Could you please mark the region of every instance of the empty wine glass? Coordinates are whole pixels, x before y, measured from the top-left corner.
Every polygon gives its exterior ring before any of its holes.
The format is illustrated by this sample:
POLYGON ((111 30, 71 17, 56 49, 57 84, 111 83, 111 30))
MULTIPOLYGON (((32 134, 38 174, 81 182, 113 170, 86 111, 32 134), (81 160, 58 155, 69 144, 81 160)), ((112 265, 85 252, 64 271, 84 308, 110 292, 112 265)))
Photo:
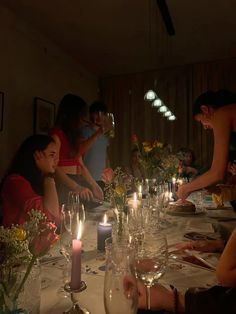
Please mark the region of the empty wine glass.
POLYGON ((137 248, 136 261, 136 277, 141 280, 142 280, 145 285, 147 289, 148 309, 150 309, 150 289, 153 285, 157 283, 160 278, 162 277, 165 272, 167 264, 168 256, 168 250, 167 241, 165 236, 161 234, 151 234, 145 233, 144 239, 142 243, 141 242, 137 248))
MULTIPOLYGON (((71 210, 73 213, 73 215, 76 215, 76 219, 81 221, 83 224, 85 221, 85 211, 83 203, 81 202, 79 198, 79 194, 77 192, 71 191, 68 193, 68 197, 67 206, 71 208, 71 210)), ((74 217, 73 218, 74 220, 74 217)), ((77 222, 78 224, 78 221, 77 222)))
POLYGON ((122 313, 131 314, 135 314, 137 310, 138 297, 137 286, 134 269, 134 259, 135 253, 134 248, 126 244, 116 243, 110 243, 106 248, 106 270, 104 282, 104 302, 106 314, 117 314, 122 313))

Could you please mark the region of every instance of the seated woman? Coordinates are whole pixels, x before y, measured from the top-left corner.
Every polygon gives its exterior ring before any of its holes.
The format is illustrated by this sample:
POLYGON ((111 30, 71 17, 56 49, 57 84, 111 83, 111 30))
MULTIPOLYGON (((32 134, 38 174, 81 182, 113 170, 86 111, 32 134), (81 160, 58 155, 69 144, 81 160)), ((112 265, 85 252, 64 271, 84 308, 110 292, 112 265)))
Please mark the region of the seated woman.
MULTIPOLYGON (((214 314, 221 314, 225 313, 230 314, 236 313, 236 252, 236 229, 232 234, 224 250, 217 267, 216 275, 221 285, 215 286, 209 289, 197 288, 191 288, 184 293, 180 293, 175 288, 173 292, 158 284, 151 288, 151 310, 165 310, 174 313, 199 314, 209 313, 214 314)), ((138 282, 139 302, 139 307, 143 309, 147 309, 147 295, 146 288, 142 282, 138 282)))
MULTIPOLYGON (((59 162, 56 170, 58 194, 60 203, 64 203, 67 202, 68 191, 77 191, 82 199, 88 201, 94 198, 103 199, 103 192, 99 186, 92 177, 82 160, 83 150, 81 149, 80 140, 81 134, 80 130, 83 125, 87 110, 87 105, 81 97, 71 94, 67 94, 62 99, 59 105, 57 114, 55 127, 50 132, 50 134, 54 139, 59 151, 59 162), (85 182, 81 181, 81 176, 82 176, 85 182), (84 184, 89 187, 84 187, 84 184)), ((93 141, 95 140, 97 135, 94 135, 93 141)), ((89 141, 91 141, 90 137, 89 141)))
POLYGON ((180 157, 178 172, 180 177, 184 177, 188 179, 188 181, 191 179, 195 178, 199 173, 199 171, 196 166, 195 163, 195 158, 194 153, 191 149, 187 148, 181 148, 178 154, 180 157))
POLYGON ((4 179, 3 179, 0 192, 1 204, 3 215, 3 225, 8 227, 14 224, 22 224, 26 220, 28 211, 32 209, 39 210, 46 214, 49 220, 54 221, 58 226, 60 218, 58 198, 54 179, 54 175, 58 159, 58 154, 56 145, 51 137, 43 135, 35 135, 26 139, 20 147, 15 156, 4 179))

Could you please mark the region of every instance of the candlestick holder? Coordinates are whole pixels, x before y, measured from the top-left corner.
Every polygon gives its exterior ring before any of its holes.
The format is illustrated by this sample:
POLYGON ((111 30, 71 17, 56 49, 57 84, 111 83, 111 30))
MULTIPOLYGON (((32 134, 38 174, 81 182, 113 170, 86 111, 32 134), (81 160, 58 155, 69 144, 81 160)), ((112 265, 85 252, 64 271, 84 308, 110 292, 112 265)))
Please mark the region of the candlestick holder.
POLYGON ((79 306, 78 299, 79 293, 80 293, 86 289, 87 287, 86 283, 83 281, 81 281, 81 284, 79 289, 72 289, 70 285, 70 283, 65 284, 64 288, 66 292, 70 293, 71 297, 71 300, 73 304, 71 308, 63 313, 64 314, 90 314, 90 313, 86 308, 82 308, 79 306))

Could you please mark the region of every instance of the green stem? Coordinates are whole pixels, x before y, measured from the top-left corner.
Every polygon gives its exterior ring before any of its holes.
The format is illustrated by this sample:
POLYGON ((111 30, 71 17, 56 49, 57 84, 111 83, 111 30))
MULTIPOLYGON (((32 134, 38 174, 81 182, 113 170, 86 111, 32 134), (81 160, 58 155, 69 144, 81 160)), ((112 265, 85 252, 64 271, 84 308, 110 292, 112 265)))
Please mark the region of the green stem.
POLYGON ((24 276, 14 296, 13 300, 16 300, 17 299, 20 292, 25 283, 32 268, 36 259, 36 258, 37 257, 33 256, 28 266, 24 276))

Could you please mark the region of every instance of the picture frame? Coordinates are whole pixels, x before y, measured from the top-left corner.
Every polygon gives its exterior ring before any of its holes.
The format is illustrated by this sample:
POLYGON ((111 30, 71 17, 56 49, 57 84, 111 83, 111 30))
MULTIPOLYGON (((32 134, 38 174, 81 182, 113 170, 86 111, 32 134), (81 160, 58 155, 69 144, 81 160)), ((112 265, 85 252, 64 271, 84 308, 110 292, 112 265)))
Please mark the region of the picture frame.
POLYGON ((55 121, 55 112, 56 106, 54 103, 39 97, 35 97, 34 100, 34 134, 43 134, 47 135, 49 131, 53 126, 55 121))
POLYGON ((0 90, 0 132, 3 131, 3 127, 4 113, 4 92, 1 92, 0 90))

